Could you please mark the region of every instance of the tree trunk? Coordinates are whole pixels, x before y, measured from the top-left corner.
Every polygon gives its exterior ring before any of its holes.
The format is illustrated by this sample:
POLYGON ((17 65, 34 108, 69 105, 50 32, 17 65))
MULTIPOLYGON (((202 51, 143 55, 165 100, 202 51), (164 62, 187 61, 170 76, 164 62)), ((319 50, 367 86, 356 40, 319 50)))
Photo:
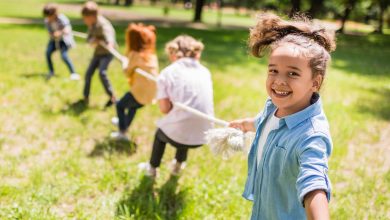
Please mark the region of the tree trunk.
POLYGON ((155 5, 156 5, 157 0, 151 0, 150 3, 150 4, 154 6, 155 5))
POLYGON ((321 11, 323 10, 324 6, 324 0, 310 0, 311 4, 310 8, 308 12, 311 18, 316 18, 321 11))
POLYGON ((193 21, 196 22, 202 22, 201 15, 202 17, 202 12, 205 1, 206 0, 196 0, 195 12, 193 21))
POLYGON ((239 14, 239 10, 241 5, 241 0, 235 0, 234 6, 235 10, 235 14, 238 15, 239 14))
POLYGON ((119 5, 120 1, 121 0, 115 0, 115 5, 119 5))
POLYGON ((129 6, 133 4, 133 0, 125 0, 125 6, 129 6))
POLYGON ((344 11, 344 13, 341 20, 342 23, 340 29, 337 30, 338 33, 344 33, 345 24, 349 16, 355 5, 357 1, 358 0, 349 0, 346 5, 346 7, 344 11))
POLYGON ((217 18, 217 26, 220 27, 221 27, 222 23, 222 17, 223 13, 222 12, 224 4, 223 0, 217 0, 218 7, 217 18))
POLYGON ((378 26, 375 32, 378 33, 383 34, 383 30, 384 16, 385 12, 387 8, 390 3, 388 3, 388 0, 380 0, 379 3, 379 7, 380 9, 378 21, 378 26))
POLYGON ((296 13, 300 11, 301 0, 291 0, 292 7, 290 11, 289 16, 290 18, 294 16, 296 13))
POLYGON ((251 9, 257 10, 256 9, 256 0, 246 0, 246 7, 248 11, 251 9))

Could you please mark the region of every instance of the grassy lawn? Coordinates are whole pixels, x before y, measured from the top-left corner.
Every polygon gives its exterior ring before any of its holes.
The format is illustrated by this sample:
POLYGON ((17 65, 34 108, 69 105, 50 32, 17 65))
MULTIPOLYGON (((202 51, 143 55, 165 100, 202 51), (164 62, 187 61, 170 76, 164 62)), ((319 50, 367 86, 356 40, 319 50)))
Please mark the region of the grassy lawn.
MULTIPOLYGON (((0 25, 0 94, 0 194, 0 219, 248 219, 252 205, 241 197, 246 176, 246 155, 239 154, 226 161, 212 155, 207 146, 189 152, 188 165, 180 178, 170 178, 168 165, 174 154, 173 148, 167 148, 157 181, 153 184, 138 171, 137 164, 149 160, 156 120, 161 116, 156 106, 147 106, 140 110, 131 128, 130 134, 135 144, 130 146, 110 141, 107 137, 115 128, 110 123, 110 118, 116 114, 113 108, 104 111, 102 107, 107 98, 96 74, 92 85, 90 107, 86 109, 76 103, 81 97, 83 82, 70 82, 68 72, 58 54, 53 54, 57 76, 48 82, 44 82, 43 75, 47 70, 44 56, 47 34, 42 25, 0 25)), ((390 62, 390 37, 386 35, 351 36, 341 35, 338 39, 338 46, 322 92, 324 107, 330 122, 334 148, 330 163, 330 174, 333 185, 333 196, 330 206, 332 219, 390 219, 390 170, 383 165, 384 155, 372 148, 379 141, 382 130, 390 125, 390 62)), ((164 43, 181 33, 186 33, 203 40, 206 46, 202 62, 211 69, 214 81, 215 107, 217 117, 228 120, 255 115, 262 107, 267 96, 265 90, 265 60, 254 59, 248 55, 246 47, 247 31, 235 30, 198 30, 186 28, 159 28, 158 33, 158 52, 161 69, 169 63, 163 53, 164 43)), ((82 41, 78 41, 78 46, 69 52, 78 72, 84 75, 92 50, 82 41)), ((127 91, 128 86, 117 61, 113 61, 108 72, 117 95, 121 96, 127 91)), ((125 26, 116 25, 118 43, 123 52, 125 26)), ((25 10, 25 17, 37 17, 41 14, 25 10)), ((0 16, 7 16, 6 11, 0 2, 0 16)), ((85 26, 74 26, 77 31, 85 31, 85 26)))
MULTIPOLYGON (((186 10, 179 4, 175 5, 169 5, 169 11, 168 15, 164 15, 163 3, 153 6, 146 2, 136 2, 132 7, 118 6, 108 3, 104 0, 96 1, 101 4, 101 8, 113 10, 127 14, 133 18, 139 16, 146 18, 155 18, 167 19, 186 22, 192 22, 194 10, 186 10)), ((42 8, 45 3, 54 1, 46 0, 15 0, 11 1, 0 1, 0 17, 25 18, 41 21, 42 19, 42 8)), ((222 10, 221 25, 224 26, 247 27, 254 25, 255 12, 250 10, 249 14, 241 11, 238 15, 232 8, 227 8, 222 10)), ((60 11, 65 14, 73 20, 77 20, 80 24, 81 20, 79 7, 76 10, 75 6, 80 6, 86 1, 80 0, 56 0, 55 2, 60 3, 60 11), (66 4, 66 6, 61 6, 61 4, 66 4)), ((370 33, 375 30, 373 26, 351 21, 347 21, 345 29, 347 32, 370 33)), ((219 20, 219 11, 205 7, 202 17, 204 23, 210 26, 216 26, 219 20)), ((390 35, 390 29, 385 24, 384 32, 390 35)), ((330 23, 335 23, 338 21, 331 20, 330 23)), ((111 18, 110 19, 115 20, 115 18, 111 18)))
MULTIPOLYGON (((159 5, 152 7, 148 5, 138 3, 133 6, 129 7, 110 5, 105 5, 104 8, 109 9, 118 9, 125 12, 130 13, 133 15, 157 17, 161 17, 173 19, 178 19, 184 21, 192 21, 193 15, 193 10, 186 10, 179 6, 175 7, 171 5, 167 17, 163 12, 163 6, 159 5)), ((8 17, 40 19, 42 15, 41 10, 44 4, 52 1, 46 0, 17 0, 13 1, 0 1, 0 17, 8 17), (34 11, 30 9, 34 7, 34 11)), ((222 24, 237 25, 253 25, 253 20, 250 16, 244 15, 237 15, 231 12, 223 12, 222 24)), ((218 19, 218 15, 215 10, 209 10, 205 9, 204 11, 203 18, 204 22, 215 25, 218 19)), ((61 11, 65 13, 71 18, 76 19, 80 19, 80 10, 66 9, 66 8, 61 11)), ((61 3, 81 5, 84 1, 76 0, 61 0, 55 2, 61 3)), ((107 1, 102 1, 100 2, 104 3, 107 1)))

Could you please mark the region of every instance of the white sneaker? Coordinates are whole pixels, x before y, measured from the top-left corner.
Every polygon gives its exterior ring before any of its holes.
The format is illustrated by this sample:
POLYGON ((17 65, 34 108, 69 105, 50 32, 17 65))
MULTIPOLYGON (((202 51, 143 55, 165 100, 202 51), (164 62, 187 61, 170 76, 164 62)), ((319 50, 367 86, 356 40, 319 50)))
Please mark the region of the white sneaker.
POLYGON ((157 169, 152 167, 149 162, 143 162, 138 164, 138 169, 143 171, 145 173, 143 174, 152 178, 155 178, 157 175, 157 169))
POLYGON ((120 125, 119 124, 119 118, 117 117, 112 117, 111 119, 111 123, 116 126, 120 125))
POLYGON ((120 140, 129 141, 131 140, 126 136, 127 135, 121 132, 117 131, 118 132, 112 132, 110 135, 111 138, 116 140, 120 140))
POLYGON ((173 161, 172 159, 171 166, 171 174, 174 176, 178 176, 180 174, 181 170, 182 170, 186 167, 186 163, 185 162, 181 163, 177 162, 175 158, 173 161))
POLYGON ((70 78, 71 80, 76 81, 80 80, 80 75, 76 73, 71 73, 70 78))

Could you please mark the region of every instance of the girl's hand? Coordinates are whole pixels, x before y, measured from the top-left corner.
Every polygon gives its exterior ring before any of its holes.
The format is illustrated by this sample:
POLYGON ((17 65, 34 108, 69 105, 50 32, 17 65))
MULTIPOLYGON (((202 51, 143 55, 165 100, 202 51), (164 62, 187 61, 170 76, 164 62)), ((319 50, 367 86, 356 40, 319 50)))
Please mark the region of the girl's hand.
POLYGON ((165 99, 160 99, 159 101, 159 105, 160 111, 164 114, 168 114, 173 107, 173 106, 170 100, 168 99, 170 98, 163 98, 165 99))
POLYGON ((228 126, 233 128, 238 129, 244 132, 245 133, 249 131, 251 131, 255 132, 256 129, 255 128, 254 121, 256 120, 253 118, 244 118, 246 119, 242 119, 231 121, 228 126))
POLYGON ((60 38, 62 36, 62 32, 60 31, 57 31, 53 32, 53 37, 56 38, 60 38))
POLYGON ((93 38, 89 40, 88 41, 89 45, 94 48, 96 48, 99 43, 99 40, 98 40, 94 38, 93 38))

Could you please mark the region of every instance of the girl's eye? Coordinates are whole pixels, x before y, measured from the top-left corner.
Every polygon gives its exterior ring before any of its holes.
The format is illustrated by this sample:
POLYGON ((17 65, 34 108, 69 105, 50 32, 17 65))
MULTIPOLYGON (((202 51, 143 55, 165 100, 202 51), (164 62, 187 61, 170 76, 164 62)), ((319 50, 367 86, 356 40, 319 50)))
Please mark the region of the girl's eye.
POLYGON ((293 77, 297 77, 300 75, 298 73, 294 72, 289 72, 288 75, 293 77))
POLYGON ((273 69, 269 69, 268 73, 271 74, 276 74, 279 72, 277 70, 273 69))

